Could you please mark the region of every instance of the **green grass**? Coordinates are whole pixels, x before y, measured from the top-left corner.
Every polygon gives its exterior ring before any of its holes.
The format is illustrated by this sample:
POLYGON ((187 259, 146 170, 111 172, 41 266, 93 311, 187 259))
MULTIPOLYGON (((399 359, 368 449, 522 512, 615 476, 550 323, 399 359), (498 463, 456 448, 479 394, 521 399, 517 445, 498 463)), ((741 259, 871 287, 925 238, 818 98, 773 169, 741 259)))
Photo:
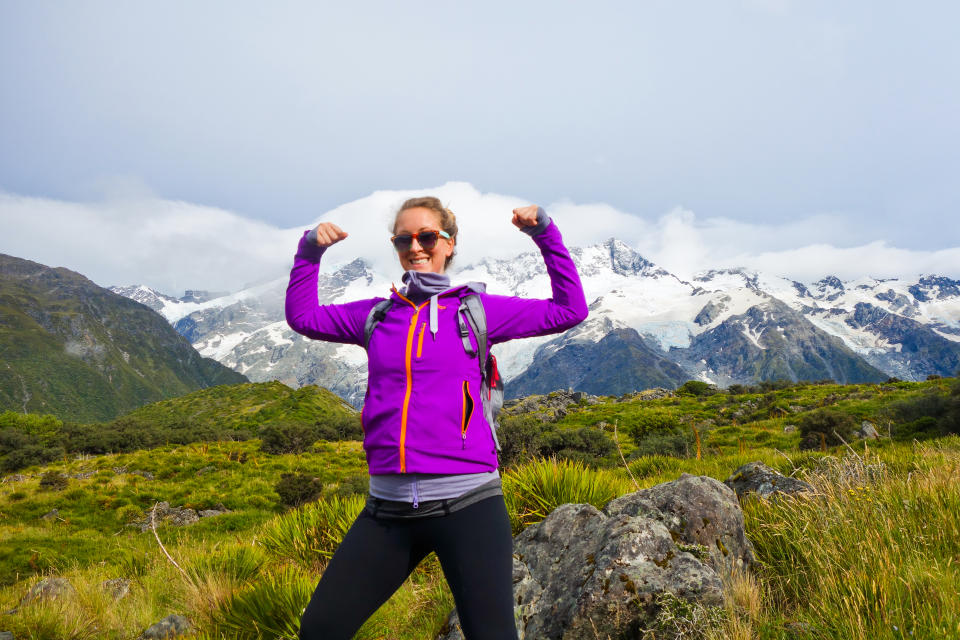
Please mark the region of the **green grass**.
MULTIPOLYGON (((757 459, 783 472, 806 479, 819 489, 814 496, 744 503, 747 533, 756 546, 758 564, 752 574, 727 577, 727 614, 690 626, 698 612, 674 612, 673 622, 689 626, 688 638, 960 638, 960 623, 954 598, 960 587, 960 439, 955 436, 920 443, 885 440, 822 451, 799 451, 799 434, 783 432, 806 412, 828 405, 883 426, 892 403, 950 386, 948 381, 886 385, 807 385, 767 393, 639 400, 573 407, 557 424, 559 429, 602 428, 612 437, 614 425, 631 473, 616 459, 590 468, 577 461, 530 460, 504 471, 505 496, 516 530, 534 523, 563 502, 587 502, 601 508, 611 497, 690 473, 724 480, 740 465, 757 459), (696 426, 702 437, 701 457, 630 456, 636 446, 628 426, 652 406, 676 417, 683 430, 696 426)), ((61 575, 75 584, 77 595, 64 601, 32 604, 0 622, 19 639, 131 638, 170 613, 184 613, 200 628, 196 638, 249 638, 253 619, 265 637, 289 636, 327 558, 361 501, 342 497, 363 488, 351 480, 365 471, 360 442, 320 442, 303 454, 269 455, 259 451, 258 440, 164 446, 147 451, 66 459, 21 471, 27 478, 0 483, 0 610, 10 610, 42 575, 61 575), (176 506, 207 508, 222 502, 232 512, 183 528, 160 525, 156 533, 185 574, 168 561, 151 533, 125 526, 163 499, 176 506), (299 511, 284 511, 272 487, 283 473, 309 473, 323 484, 324 500, 299 511), (119 576, 132 580, 130 595, 115 603, 105 597, 100 583, 119 576), (62 491, 40 490, 40 475, 49 469, 72 476, 62 491), (40 519, 56 507, 57 518, 40 519)), ((396 595, 369 620, 357 637, 408 640, 433 637, 445 620, 453 601, 433 556, 419 567, 396 595)))

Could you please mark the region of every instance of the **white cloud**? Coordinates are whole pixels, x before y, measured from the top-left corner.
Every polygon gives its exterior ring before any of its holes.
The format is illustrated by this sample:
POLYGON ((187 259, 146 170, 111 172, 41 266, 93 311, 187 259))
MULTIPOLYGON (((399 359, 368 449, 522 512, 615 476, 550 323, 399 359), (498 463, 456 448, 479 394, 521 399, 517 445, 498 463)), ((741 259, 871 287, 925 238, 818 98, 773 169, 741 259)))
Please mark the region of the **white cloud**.
MULTIPOLYGON (((145 190, 129 191, 102 202, 78 203, 0 193, 0 252, 78 271, 101 285, 145 284, 178 296, 185 289, 236 290, 247 284, 284 276, 289 267, 301 231, 322 220, 335 222, 351 235, 327 253, 325 269, 361 257, 373 263, 377 270, 400 277, 399 265, 388 241, 393 213, 407 197, 434 194, 457 213, 460 230, 457 264, 464 266, 487 257, 501 258, 536 249, 531 241, 510 224, 512 208, 529 203, 521 197, 481 192, 468 183, 454 182, 434 188, 377 192, 324 213, 294 229, 282 229, 220 209, 155 197, 145 190)), ((889 277, 933 273, 960 278, 960 248, 926 251, 898 249, 883 239, 864 237, 863 232, 836 215, 816 215, 783 223, 748 223, 722 218, 698 219, 694 212, 679 207, 655 219, 645 219, 602 203, 584 204, 562 201, 545 205, 562 231, 568 246, 585 246, 615 237, 634 247, 647 258, 684 278, 709 268, 741 266, 809 282, 830 274, 849 280, 860 276, 889 277)))
POLYGON ((135 284, 145 284, 179 296, 184 289, 201 288, 215 290, 237 289, 247 283, 281 275, 289 262, 285 255, 289 234, 268 224, 247 219, 220 209, 148 196, 113 199, 94 203, 78 203, 0 193, 0 251, 51 266, 61 266, 80 272, 101 286, 135 284))

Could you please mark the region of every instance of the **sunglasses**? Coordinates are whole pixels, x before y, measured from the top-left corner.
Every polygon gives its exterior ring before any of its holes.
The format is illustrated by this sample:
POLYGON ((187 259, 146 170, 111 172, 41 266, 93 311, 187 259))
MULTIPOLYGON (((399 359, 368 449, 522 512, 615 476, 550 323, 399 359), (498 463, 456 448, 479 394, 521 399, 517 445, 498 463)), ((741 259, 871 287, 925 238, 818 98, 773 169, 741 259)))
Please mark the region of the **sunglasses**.
POLYGON ((399 234, 391 237, 391 241, 398 252, 409 251, 415 238, 421 247, 426 250, 430 250, 434 249, 440 237, 450 240, 450 235, 446 232, 442 230, 436 231, 428 230, 410 234, 399 234))

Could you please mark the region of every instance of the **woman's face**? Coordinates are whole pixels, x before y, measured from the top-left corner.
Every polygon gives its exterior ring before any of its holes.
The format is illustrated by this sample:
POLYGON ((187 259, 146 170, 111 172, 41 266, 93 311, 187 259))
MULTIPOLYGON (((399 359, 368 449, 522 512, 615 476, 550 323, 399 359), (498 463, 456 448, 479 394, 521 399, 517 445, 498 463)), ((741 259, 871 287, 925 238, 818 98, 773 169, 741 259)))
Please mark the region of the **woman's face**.
MULTIPOLYGON (((414 239, 409 250, 397 252, 403 269, 423 272, 444 273, 446 259, 453 254, 454 246, 454 240, 440 237, 433 249, 427 250, 420 245, 418 239, 414 239)), ((429 209, 421 207, 416 207, 402 211, 397 218, 394 233, 396 235, 417 233, 423 231, 437 231, 442 229, 439 214, 429 209)))

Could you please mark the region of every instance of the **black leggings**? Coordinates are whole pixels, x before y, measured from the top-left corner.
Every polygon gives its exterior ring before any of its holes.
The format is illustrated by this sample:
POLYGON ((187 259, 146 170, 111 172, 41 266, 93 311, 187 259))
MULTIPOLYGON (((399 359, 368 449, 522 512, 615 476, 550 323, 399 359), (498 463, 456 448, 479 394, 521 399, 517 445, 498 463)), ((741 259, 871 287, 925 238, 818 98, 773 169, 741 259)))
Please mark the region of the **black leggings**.
POLYGON ((369 617, 394 593, 425 556, 432 551, 436 553, 455 600, 461 626, 467 640, 515 640, 517 636, 513 613, 512 582, 512 541, 510 524, 502 496, 494 496, 444 516, 410 519, 378 519, 364 511, 353 524, 328 565, 301 619, 300 640, 349 640, 369 617))

